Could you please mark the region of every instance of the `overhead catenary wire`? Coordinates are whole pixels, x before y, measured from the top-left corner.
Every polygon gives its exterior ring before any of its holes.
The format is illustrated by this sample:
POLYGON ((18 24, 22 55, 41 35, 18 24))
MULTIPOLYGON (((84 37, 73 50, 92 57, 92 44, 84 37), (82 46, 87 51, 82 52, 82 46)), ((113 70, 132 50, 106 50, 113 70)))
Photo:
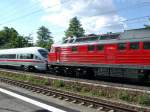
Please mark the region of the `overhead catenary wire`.
MULTIPOLYGON (((41 12, 43 12, 43 9, 39 9, 34 11, 33 11, 29 13, 24 14, 20 16, 10 19, 1 23, 0 24, 1 25, 3 25, 9 23, 14 22, 18 20, 24 19, 30 16, 34 16, 32 15, 39 14, 41 12)), ((150 18, 150 15, 147 15, 145 16, 133 18, 128 19, 119 21, 121 23, 108 24, 104 26, 101 27, 109 27, 117 25, 123 25, 123 27, 125 23, 128 23, 133 24, 138 22, 139 20, 144 19, 150 18)), ((141 2, 143 3, 139 3, 125 7, 118 9, 117 12, 121 11, 125 11, 125 9, 134 8, 133 6, 138 7, 139 6, 146 5, 150 5, 146 3, 150 3, 150 2, 141 2)), ((99 15, 100 16, 107 14, 109 14, 117 11, 115 10, 111 10, 113 11, 104 12, 99 15)), ((46 8, 49 9, 55 7, 60 4, 55 4, 57 5, 54 5, 46 8)), ((69 3, 67 2, 72 0, 70 0, 62 2, 62 4, 69 3)))
POLYGON ((11 12, 12 10, 14 10, 17 5, 16 0, 9 0, 9 2, 6 3, 9 3, 6 5, 6 4, 4 4, 0 7, 1 12, 3 12, 4 14, 8 14, 8 12, 11 12), (7 6, 9 4, 9 7, 7 6), (10 11, 11 10, 11 11, 10 11))
MULTIPOLYGON (((43 11, 43 9, 39 9, 34 11, 33 11, 29 13, 19 16, 15 18, 10 19, 1 23, 0 24, 1 25, 8 23, 9 23, 22 19, 27 18, 25 17, 31 16, 35 14, 39 13, 43 11)), ((60 4, 55 4, 57 5, 50 6, 46 8, 49 9, 57 6, 58 5, 60 4)), ((64 4, 71 1, 72 0, 69 0, 61 2, 63 4, 64 4)))
MULTIPOLYGON (((16 5, 15 6, 15 7, 10 9, 9 7, 9 9, 6 13, 6 11, 2 13, 6 14, 3 16, 1 16, 0 20, 5 20, 11 17, 11 16, 14 17, 14 15, 18 15, 17 11, 18 13, 17 7, 20 7, 18 5, 21 5, 20 4, 16 5), (11 11, 10 12, 10 10, 11 10, 11 11), (8 13, 9 12, 11 13, 8 13)), ((32 10, 34 9, 32 8, 37 8, 37 6, 35 7, 33 7, 37 4, 39 4, 39 2, 35 2, 37 3, 28 7, 21 7, 22 8, 18 11, 22 11, 23 12, 29 9, 32 10)))
MULTIPOLYGON (((6 22, 6 24, 9 23, 22 19, 27 18, 25 17, 31 16, 35 14, 39 13, 43 11, 42 9, 38 9, 38 10, 33 11, 29 13, 19 16, 18 17, 7 20, 1 23, 0 24, 1 25, 5 24, 6 22)), ((145 4, 147 5, 147 3, 150 3, 150 2, 142 2, 140 3, 139 3, 125 7, 122 8, 117 10, 117 12, 121 11, 125 11, 124 10, 129 8, 133 8, 134 5, 135 7, 140 5, 145 4)), ((99 15, 101 16, 107 14, 109 14, 115 12, 116 12, 116 10, 112 10, 110 11, 104 12, 99 15)), ((50 6, 52 7, 47 7, 47 9, 52 8, 58 5, 57 3, 56 5, 50 6)), ((63 4, 67 2, 69 1, 65 1, 63 2, 61 3, 63 4)), ((70 1, 72 0, 68 0, 70 1)), ((15 15, 14 13, 13 15, 15 15)))

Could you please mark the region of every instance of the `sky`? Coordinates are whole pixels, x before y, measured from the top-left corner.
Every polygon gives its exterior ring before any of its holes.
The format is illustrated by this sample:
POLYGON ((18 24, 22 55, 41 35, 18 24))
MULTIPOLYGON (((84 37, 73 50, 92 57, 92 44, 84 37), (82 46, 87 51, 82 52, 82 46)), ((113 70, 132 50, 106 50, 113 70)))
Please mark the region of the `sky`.
POLYGON ((0 0, 0 31, 4 26, 11 27, 15 28, 19 33, 20 34, 26 36, 31 35, 34 37, 34 41, 35 41, 37 36, 36 33, 39 27, 43 25, 47 27, 51 32, 55 42, 61 41, 64 36, 64 32, 68 28, 70 19, 76 16, 79 20, 81 22, 82 26, 85 30, 86 35, 87 34, 101 34, 109 32, 118 32, 131 29, 135 29, 144 27, 144 25, 150 24, 150 21, 147 19, 150 18, 150 0, 0 0))

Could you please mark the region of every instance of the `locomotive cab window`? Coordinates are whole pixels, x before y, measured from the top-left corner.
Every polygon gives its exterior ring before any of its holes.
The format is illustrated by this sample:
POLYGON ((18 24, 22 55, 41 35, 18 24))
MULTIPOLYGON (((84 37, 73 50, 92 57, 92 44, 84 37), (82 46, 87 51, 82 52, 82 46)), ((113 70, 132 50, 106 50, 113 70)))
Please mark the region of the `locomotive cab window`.
POLYGON ((56 53, 60 52, 60 48, 55 48, 55 52, 58 52, 56 53))
POLYGON ((76 52, 77 50, 77 46, 73 46, 72 48, 72 52, 76 52))
POLYGON ((133 42, 135 43, 130 43, 130 49, 136 50, 139 49, 139 42, 133 42))
POLYGON ((89 45, 88 47, 88 51, 94 51, 94 45, 89 45))
POLYGON ((150 42, 143 42, 143 48, 148 50, 149 48, 150 50, 150 42))
POLYGON ((118 49, 121 50, 125 50, 126 48, 126 43, 119 43, 118 45, 118 49))
POLYGON ((99 51, 103 51, 104 49, 104 45, 97 45, 97 50, 99 51))

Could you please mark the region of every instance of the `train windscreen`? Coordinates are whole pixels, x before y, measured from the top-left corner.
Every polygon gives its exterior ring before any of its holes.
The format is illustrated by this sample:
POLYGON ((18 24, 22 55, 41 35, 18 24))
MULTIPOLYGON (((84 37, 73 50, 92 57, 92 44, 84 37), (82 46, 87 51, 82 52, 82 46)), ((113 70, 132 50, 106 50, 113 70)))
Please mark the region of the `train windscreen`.
POLYGON ((38 50, 41 55, 45 58, 49 57, 48 56, 48 51, 47 51, 43 49, 40 49, 38 50))

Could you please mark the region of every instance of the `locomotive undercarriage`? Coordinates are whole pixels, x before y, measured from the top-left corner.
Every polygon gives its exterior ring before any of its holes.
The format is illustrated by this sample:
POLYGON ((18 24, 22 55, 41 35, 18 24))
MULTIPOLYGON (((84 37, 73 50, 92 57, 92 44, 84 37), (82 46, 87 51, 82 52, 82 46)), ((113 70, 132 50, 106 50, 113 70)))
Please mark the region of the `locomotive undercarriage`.
POLYGON ((90 78, 88 79, 94 78, 94 73, 93 68, 85 67, 76 67, 70 66, 72 67, 68 66, 51 66, 50 68, 50 72, 53 73, 55 73, 59 75, 72 77, 85 78, 90 78))
POLYGON ((150 79, 150 70, 135 69, 131 68, 122 68, 106 67, 87 67, 83 66, 79 67, 75 66, 65 66, 53 65, 50 67, 50 71, 59 75, 73 77, 85 78, 92 79, 96 78, 96 79, 98 78, 113 79, 111 78, 121 80, 119 79, 127 80, 125 79, 130 80, 134 80, 132 79, 139 81, 146 81, 150 79))
POLYGON ((95 71, 95 76, 99 78, 109 78, 107 77, 115 79, 116 78, 118 80, 122 79, 123 80, 133 80, 134 78, 134 81, 138 81, 142 80, 142 81, 146 80, 145 81, 149 79, 149 76, 148 71, 146 75, 145 71, 137 69, 121 68, 108 68, 102 67, 100 68, 96 68, 95 71))

